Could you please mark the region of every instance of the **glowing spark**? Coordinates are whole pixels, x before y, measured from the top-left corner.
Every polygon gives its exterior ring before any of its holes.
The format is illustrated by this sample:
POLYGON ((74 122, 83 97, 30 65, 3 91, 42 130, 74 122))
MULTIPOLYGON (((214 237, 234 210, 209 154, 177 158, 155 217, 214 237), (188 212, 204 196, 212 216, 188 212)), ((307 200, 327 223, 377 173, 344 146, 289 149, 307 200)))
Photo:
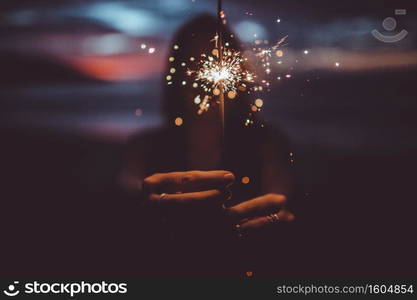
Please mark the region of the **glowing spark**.
MULTIPOLYGON (((259 64, 263 67, 266 74, 268 75, 272 72, 270 60, 271 59, 273 52, 277 57, 281 57, 284 55, 283 51, 278 49, 285 41, 287 37, 288 36, 284 36, 284 37, 277 41, 272 47, 264 48, 263 48, 259 46, 253 48, 254 53, 255 51, 255 55, 258 59, 257 65, 258 64, 259 64)), ((256 40, 254 45, 260 45, 261 43, 265 44, 269 44, 269 41, 267 40, 262 41, 256 40)), ((270 86, 269 82, 265 81, 261 82, 266 86, 270 86)), ((281 60, 276 63, 281 64, 281 60)))
POLYGON ((288 36, 289 35, 285 36, 278 41, 274 47, 273 45, 273 49, 276 49, 284 43, 288 37, 288 36))
POLYGON ((263 49, 258 53, 257 52, 256 56, 261 57, 271 57, 272 50, 270 49, 263 49))
POLYGON ((175 125, 177 126, 181 126, 183 123, 183 119, 181 117, 177 117, 174 121, 175 125))
POLYGON ((246 119, 245 123, 244 124, 245 126, 249 126, 253 124, 253 121, 249 119, 246 119))
POLYGON ((210 106, 210 102, 208 102, 212 99, 211 98, 210 96, 206 95, 203 100, 199 105, 199 109, 197 113, 200 115, 208 110, 210 106))
POLYGON ((202 55, 203 59, 200 63, 200 68, 196 73, 196 81, 200 81, 200 86, 207 92, 215 91, 217 89, 225 92, 232 91, 236 91, 237 87, 243 82, 252 82, 254 78, 254 74, 244 69, 243 63, 245 60, 238 51, 224 50, 223 56, 222 60, 216 57, 202 55))
POLYGON ((218 45, 219 37, 217 33, 212 40, 209 42, 214 42, 215 44, 215 48, 218 48, 218 45))
MULTIPOLYGON (((287 35, 280 39, 275 43, 257 38, 259 33, 253 32, 254 42, 253 52, 245 51, 246 58, 238 51, 229 49, 230 43, 228 42, 223 43, 221 38, 218 33, 210 40, 215 46, 203 55, 202 53, 200 61, 194 57, 188 57, 186 61, 182 61, 180 65, 185 68, 185 73, 192 78, 188 81, 179 81, 183 86, 190 85, 196 89, 201 89, 200 94, 193 98, 193 102, 198 108, 197 114, 201 114, 207 111, 211 106, 219 104, 221 113, 224 117, 222 109, 225 95, 230 100, 237 98, 239 92, 257 96, 250 108, 249 116, 244 121, 244 126, 250 126, 254 124, 254 120, 252 114, 260 111, 264 104, 263 100, 259 98, 258 93, 265 91, 269 91, 272 85, 271 78, 274 73, 274 66, 283 64, 281 60, 285 53, 280 48, 286 40, 287 35), (266 75, 265 79, 258 78, 255 73, 247 68, 247 62, 251 61, 253 58, 255 66, 262 68, 266 75), (195 65, 193 62, 197 63, 195 69, 190 68, 195 65), (277 56, 278 61, 271 60, 277 56)), ((171 67, 167 76, 168 85, 172 84, 172 79, 177 70, 171 67)), ((226 17, 223 10, 218 9, 219 18, 219 22, 225 24, 226 17)), ((292 74, 286 74, 275 77, 279 81, 285 78, 291 78, 292 74)), ((176 44, 172 49, 177 50, 181 47, 176 44)), ((170 57, 168 61, 173 62, 177 59, 170 57)), ((303 53, 308 54, 310 50, 304 49, 303 53)), ((278 18, 275 22, 280 23, 282 19, 278 18)), ((229 36, 233 39, 233 34, 229 36)))
POLYGON ((255 105, 260 108, 261 107, 263 106, 263 100, 261 99, 256 99, 255 101, 255 105))
POLYGON ((196 104, 200 104, 201 102, 201 100, 200 95, 196 96, 194 99, 194 103, 196 104))

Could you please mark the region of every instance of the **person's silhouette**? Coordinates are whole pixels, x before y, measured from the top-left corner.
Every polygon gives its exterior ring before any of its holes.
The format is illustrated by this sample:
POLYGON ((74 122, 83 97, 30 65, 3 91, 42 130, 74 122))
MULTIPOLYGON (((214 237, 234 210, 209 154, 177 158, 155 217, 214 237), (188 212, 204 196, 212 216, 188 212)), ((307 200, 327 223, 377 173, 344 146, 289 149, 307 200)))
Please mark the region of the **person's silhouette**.
MULTIPOLYGON (((243 125, 250 109, 251 100, 244 92, 225 103, 225 152, 222 160, 220 115, 216 105, 202 115, 197 114, 198 107, 193 102, 197 90, 189 84, 184 86, 182 81, 189 81, 183 62, 189 63, 189 57, 199 58, 201 54, 210 51, 215 46, 210 42, 216 34, 217 19, 208 15, 202 15, 190 21, 179 30, 174 39, 172 54, 175 60, 170 63, 164 78, 164 91, 163 108, 166 124, 164 128, 135 137, 131 140, 120 176, 120 183, 135 196, 139 186, 143 186, 140 195, 144 208, 157 213, 149 218, 154 221, 161 218, 168 221, 162 228, 170 229, 176 242, 170 244, 160 256, 165 258, 161 272, 188 273, 232 273, 237 270, 245 271, 251 258, 245 256, 246 264, 234 255, 232 260, 226 252, 249 253, 238 248, 243 244, 236 244, 236 237, 243 239, 257 235, 261 228, 277 229, 281 222, 291 221, 294 217, 285 206, 290 190, 291 183, 289 172, 288 145, 283 135, 260 125, 257 119, 251 127, 243 125), (171 67, 176 70, 170 85, 166 84, 165 77, 171 67)), ((230 44, 229 48, 239 50, 240 46, 236 37, 225 26, 222 39, 230 44)), ((252 243, 246 250, 253 249, 254 262, 260 257, 254 249, 260 247, 252 243)))

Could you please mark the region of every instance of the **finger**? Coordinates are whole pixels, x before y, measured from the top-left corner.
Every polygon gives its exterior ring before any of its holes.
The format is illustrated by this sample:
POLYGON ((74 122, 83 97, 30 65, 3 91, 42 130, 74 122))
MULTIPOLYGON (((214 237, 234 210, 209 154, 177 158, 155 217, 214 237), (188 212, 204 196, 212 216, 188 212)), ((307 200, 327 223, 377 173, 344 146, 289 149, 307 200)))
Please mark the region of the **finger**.
POLYGON ((271 221, 271 219, 266 216, 259 217, 252 219, 247 220, 237 225, 237 228, 240 232, 242 234, 248 233, 255 230, 259 230, 259 229, 272 226, 277 224, 281 222, 289 222, 294 220, 295 216, 289 211, 285 209, 282 210, 276 213, 277 217, 278 217, 278 221, 271 221))
POLYGON ((222 170, 216 171, 194 171, 180 172, 160 173, 152 175, 144 180, 144 186, 149 191, 157 193, 195 192, 213 189, 222 189, 232 184, 235 178, 231 172, 222 170))
POLYGON ((151 201, 160 205, 188 205, 188 206, 193 204, 198 205, 203 205, 216 204, 220 205, 220 203, 226 200, 228 196, 228 192, 223 190, 206 190, 208 191, 194 192, 189 193, 167 194, 151 194, 150 199, 151 201))
POLYGON ((239 220, 247 218, 251 218, 266 215, 275 212, 279 211, 287 201, 285 195, 275 194, 269 194, 259 197, 246 201, 234 206, 227 208, 226 211, 232 218, 239 220))

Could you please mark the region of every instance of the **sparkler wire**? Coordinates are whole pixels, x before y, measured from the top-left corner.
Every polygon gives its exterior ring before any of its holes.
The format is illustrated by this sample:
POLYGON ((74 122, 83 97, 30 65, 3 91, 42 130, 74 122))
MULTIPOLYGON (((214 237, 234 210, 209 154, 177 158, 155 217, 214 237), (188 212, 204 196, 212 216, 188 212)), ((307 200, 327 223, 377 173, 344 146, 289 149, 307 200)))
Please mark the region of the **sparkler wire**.
MULTIPOLYGON (((225 124, 224 101, 224 89, 222 84, 219 85, 220 94, 219 92, 219 104, 221 123, 221 162, 223 168, 225 165, 225 124)), ((223 58, 223 53, 222 30, 222 0, 217 0, 217 10, 218 26, 217 33, 218 39, 217 44, 219 59, 220 63, 223 58)))

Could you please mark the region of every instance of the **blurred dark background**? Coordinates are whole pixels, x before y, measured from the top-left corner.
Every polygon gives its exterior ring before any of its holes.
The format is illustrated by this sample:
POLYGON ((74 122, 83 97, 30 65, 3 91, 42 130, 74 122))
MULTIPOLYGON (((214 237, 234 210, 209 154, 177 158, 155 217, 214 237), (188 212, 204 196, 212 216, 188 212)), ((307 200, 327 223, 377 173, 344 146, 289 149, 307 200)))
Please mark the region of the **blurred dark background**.
MULTIPOLYGON (((147 269, 132 263, 133 258, 146 262, 148 253, 140 235, 147 234, 148 226, 138 228, 136 206, 120 197, 115 184, 126 143, 130 136, 161 124, 160 93, 171 35, 184 21, 201 12, 215 12, 215 0, 180 0, 70 1, 58 0, 26 1, 2 0, 0 4, 0 175, 1 276, 110 276, 129 275, 146 276, 147 269)), ((291 140, 298 195, 292 202, 297 217, 293 234, 288 237, 291 248, 284 259, 277 253, 277 277, 410 277, 416 274, 415 253, 416 203, 415 188, 417 160, 416 75, 417 62, 416 9, 414 1, 277 1, 223 0, 228 20, 244 43, 252 42, 255 32, 260 39, 277 40, 288 35, 281 66, 277 68, 282 77, 264 99, 264 116, 269 124, 284 130, 291 140), (384 33, 381 21, 390 16, 398 21, 395 33, 402 29, 409 31, 406 38, 396 43, 382 43, 369 33, 375 28, 384 33), (395 9, 406 9, 406 15, 395 15, 395 9)))

